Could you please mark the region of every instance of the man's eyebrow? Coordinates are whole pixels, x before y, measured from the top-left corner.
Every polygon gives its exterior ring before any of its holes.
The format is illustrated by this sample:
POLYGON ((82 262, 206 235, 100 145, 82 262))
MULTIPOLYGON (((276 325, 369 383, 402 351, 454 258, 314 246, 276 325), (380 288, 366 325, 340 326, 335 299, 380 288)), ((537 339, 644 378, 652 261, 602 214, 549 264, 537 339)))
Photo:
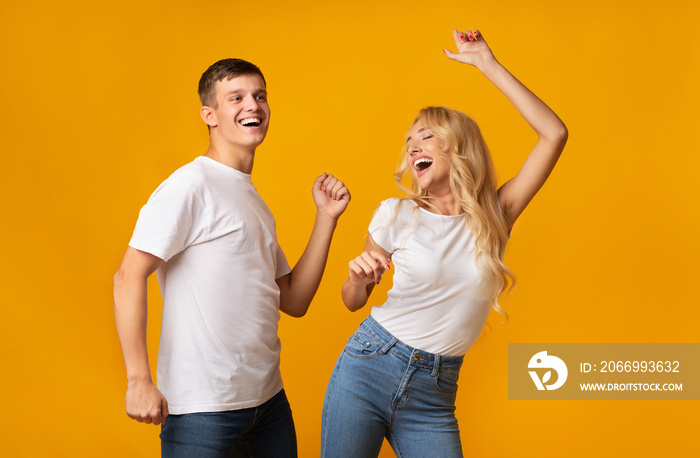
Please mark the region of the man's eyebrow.
MULTIPOLYGON (((235 89, 230 90, 224 94, 227 96, 234 94, 237 94, 249 92, 245 89, 241 88, 237 88, 235 89)), ((262 94, 267 95, 267 93, 266 89, 256 89, 250 92, 257 94, 262 94)))
MULTIPOLYGON (((422 132, 427 129, 426 128, 422 128, 420 129, 416 132, 417 134, 422 132)), ((413 137, 409 136, 406 141, 407 144, 412 138, 413 137)))

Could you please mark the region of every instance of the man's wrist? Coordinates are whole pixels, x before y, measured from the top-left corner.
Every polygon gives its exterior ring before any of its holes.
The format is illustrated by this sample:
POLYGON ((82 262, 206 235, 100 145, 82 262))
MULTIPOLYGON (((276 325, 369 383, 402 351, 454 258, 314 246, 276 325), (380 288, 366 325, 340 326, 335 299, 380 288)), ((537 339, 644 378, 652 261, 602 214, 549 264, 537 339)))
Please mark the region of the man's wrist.
POLYGON ((316 215, 316 222, 319 223, 330 226, 331 229, 335 229, 337 225, 338 218, 334 218, 320 210, 317 210, 316 215))
POLYGON ((129 386, 134 386, 144 384, 152 384, 153 382, 150 374, 139 374, 135 375, 127 375, 127 382, 129 386))

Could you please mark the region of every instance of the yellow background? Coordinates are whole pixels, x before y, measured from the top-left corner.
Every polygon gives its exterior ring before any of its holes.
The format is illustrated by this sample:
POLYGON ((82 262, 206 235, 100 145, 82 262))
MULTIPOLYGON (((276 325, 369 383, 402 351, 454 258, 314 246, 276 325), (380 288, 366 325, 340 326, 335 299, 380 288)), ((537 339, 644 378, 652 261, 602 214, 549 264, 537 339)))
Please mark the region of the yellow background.
MULTIPOLYGON (((440 49, 453 46, 451 28, 479 28, 503 63, 562 117, 570 131, 570 141, 553 176, 516 225, 505 259, 518 276, 518 287, 504 304, 512 316, 509 324, 498 325, 468 353, 460 382, 457 410, 466 456, 696 456, 698 401, 507 401, 507 342, 700 342, 698 295, 698 141, 700 3, 687 1, 564 2, 560 0, 479 2, 371 1, 121 1, 115 2, 3 0, 0 9, 0 89, 2 236, 0 346, 0 456, 150 457, 159 455, 158 428, 130 421, 123 412, 125 375, 113 319, 111 282, 141 208, 154 188, 174 170, 205 151, 208 134, 198 114, 197 80, 208 65, 225 56, 254 60, 266 74, 273 116, 270 134, 259 151, 252 179, 277 218, 280 242, 293 263, 306 244, 314 212, 310 191, 314 177, 327 170, 340 176, 354 195, 337 231, 326 274, 309 314, 301 320, 284 317, 281 322, 283 376, 295 416, 302 458, 319 454, 320 417, 325 386, 340 349, 369 309, 352 314, 342 307, 338 294, 350 259, 359 253, 372 211, 381 200, 398 194, 391 178, 406 128, 421 106, 444 103, 473 115, 479 121, 494 156, 501 181, 514 175, 536 138, 504 97, 475 70, 447 60, 440 49)), ((155 279, 150 283, 149 346, 154 367, 160 321, 160 299, 155 279)), ((370 301, 377 305, 391 283, 386 280, 370 301)))

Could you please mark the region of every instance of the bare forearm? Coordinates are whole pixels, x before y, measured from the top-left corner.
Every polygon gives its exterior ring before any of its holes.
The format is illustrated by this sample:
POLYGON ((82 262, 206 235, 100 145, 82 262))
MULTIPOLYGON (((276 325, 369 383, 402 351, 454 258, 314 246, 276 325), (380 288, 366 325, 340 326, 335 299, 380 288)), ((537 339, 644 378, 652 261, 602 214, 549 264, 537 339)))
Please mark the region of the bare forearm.
POLYGON ((130 278, 120 271, 114 276, 114 303, 116 324, 122 350, 129 383, 140 381, 151 381, 146 340, 147 308, 146 279, 130 278))
POLYGON ((565 125, 549 107, 494 58, 482 62, 478 68, 509 100, 542 140, 546 142, 565 142, 567 133, 565 125))
POLYGON ((317 214, 309 241, 304 252, 290 274, 287 287, 281 289, 280 309, 293 316, 299 317, 305 314, 320 284, 326 265, 333 234, 338 221, 321 214, 317 214))
POLYGON ((351 311, 356 311, 365 306, 372 291, 375 284, 371 283, 364 285, 356 285, 348 278, 344 283, 341 291, 341 295, 344 305, 351 311))

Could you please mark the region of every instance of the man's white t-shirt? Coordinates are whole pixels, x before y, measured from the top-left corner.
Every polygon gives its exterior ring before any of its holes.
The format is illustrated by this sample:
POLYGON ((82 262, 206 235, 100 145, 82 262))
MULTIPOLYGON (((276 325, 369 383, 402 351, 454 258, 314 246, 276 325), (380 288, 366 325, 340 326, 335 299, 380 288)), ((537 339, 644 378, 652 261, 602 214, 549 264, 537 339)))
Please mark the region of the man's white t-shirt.
POLYGON ((289 273, 290 268, 277 240, 274 218, 252 184, 250 176, 202 155, 178 170, 159 186, 142 209, 129 245, 135 249, 150 253, 166 261, 157 273, 163 300, 163 317, 157 367, 158 387, 167 400, 170 414, 234 410, 259 406, 283 389, 279 366, 280 342, 277 332, 279 317, 279 289, 275 280, 289 273))
POLYGON ((488 316, 491 306, 482 289, 483 276, 475 264, 475 253, 474 236, 467 226, 465 215, 447 216, 433 213, 418 207, 412 200, 395 198, 383 201, 370 223, 369 231, 374 241, 392 255, 391 259, 394 266, 393 286, 384 305, 373 307, 371 316, 394 336, 409 346, 437 354, 453 356, 464 355, 478 337, 488 316))

